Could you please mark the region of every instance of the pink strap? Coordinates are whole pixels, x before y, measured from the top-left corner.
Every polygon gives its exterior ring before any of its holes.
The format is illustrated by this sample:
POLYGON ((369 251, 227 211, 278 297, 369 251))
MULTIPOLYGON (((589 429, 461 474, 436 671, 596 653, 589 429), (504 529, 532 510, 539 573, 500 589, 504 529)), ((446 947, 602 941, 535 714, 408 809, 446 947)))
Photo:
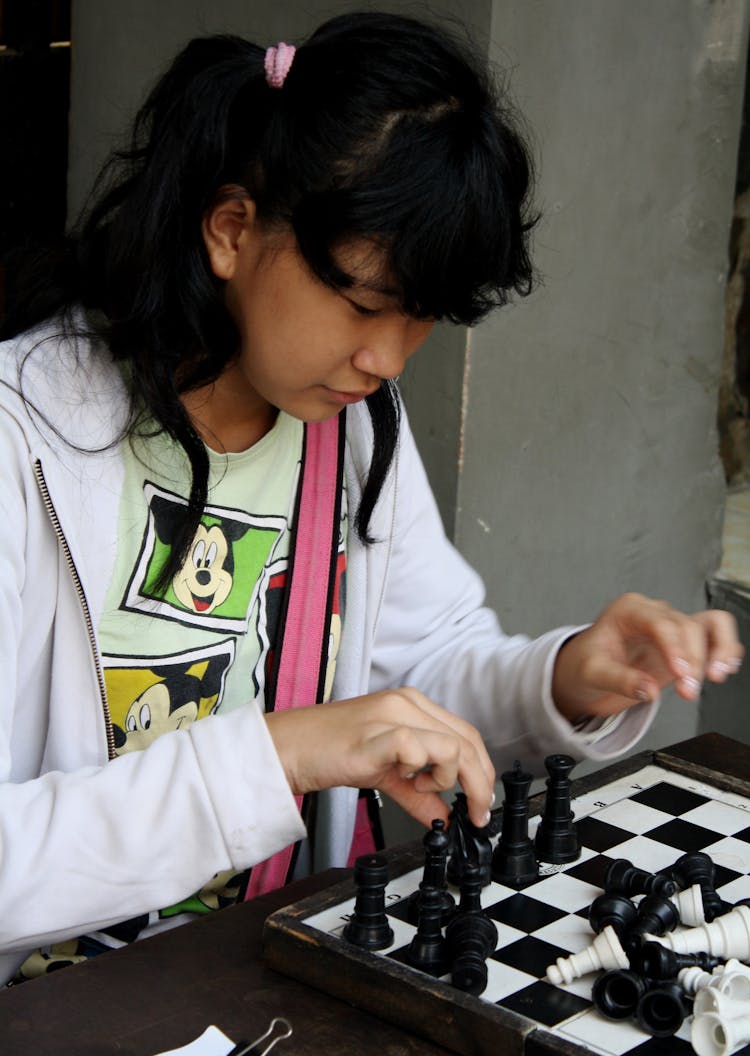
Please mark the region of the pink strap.
MULTIPOLYGON (((324 674, 327 656, 329 589, 335 558, 332 554, 335 523, 338 519, 339 467, 339 429, 343 427, 343 415, 323 422, 307 424, 293 556, 290 571, 289 595, 280 653, 274 708, 278 711, 317 704, 321 678, 324 674)), ((245 900, 282 886, 286 881, 294 846, 290 845, 264 862, 252 867, 245 900)), ((303 797, 295 797, 300 808, 303 797)))

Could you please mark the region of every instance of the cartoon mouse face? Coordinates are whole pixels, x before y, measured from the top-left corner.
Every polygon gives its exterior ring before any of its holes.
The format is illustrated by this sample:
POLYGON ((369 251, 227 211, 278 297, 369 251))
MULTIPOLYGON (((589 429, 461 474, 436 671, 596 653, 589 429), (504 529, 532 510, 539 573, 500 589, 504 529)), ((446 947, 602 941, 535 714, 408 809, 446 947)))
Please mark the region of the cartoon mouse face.
POLYGON ((228 541, 220 526, 214 525, 208 528, 200 523, 185 562, 172 581, 173 590, 181 603, 190 610, 199 613, 210 613, 227 598, 232 589, 233 577, 226 563, 230 548, 228 541))
POLYGON ((118 754, 143 749, 163 733, 181 728, 186 729, 197 719, 198 709, 197 701, 189 700, 170 711, 172 704, 169 685, 164 682, 159 682, 145 690, 130 706, 125 719, 124 742, 118 745, 118 754))

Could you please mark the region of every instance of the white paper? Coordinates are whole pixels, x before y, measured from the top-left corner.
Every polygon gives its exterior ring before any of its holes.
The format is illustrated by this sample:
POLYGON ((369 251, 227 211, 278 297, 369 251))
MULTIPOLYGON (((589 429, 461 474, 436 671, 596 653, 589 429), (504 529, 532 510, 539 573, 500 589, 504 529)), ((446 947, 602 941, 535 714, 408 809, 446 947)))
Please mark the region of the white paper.
POLYGON ((215 1026, 211 1025, 195 1040, 184 1046, 157 1054, 155 1056, 226 1056, 234 1047, 234 1043, 219 1029, 215 1026))

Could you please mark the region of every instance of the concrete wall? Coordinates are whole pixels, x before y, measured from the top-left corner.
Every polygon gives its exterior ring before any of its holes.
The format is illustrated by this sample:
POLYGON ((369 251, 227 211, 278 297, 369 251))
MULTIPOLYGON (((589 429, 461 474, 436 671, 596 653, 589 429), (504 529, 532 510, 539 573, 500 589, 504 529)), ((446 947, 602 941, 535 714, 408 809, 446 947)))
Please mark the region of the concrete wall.
MULTIPOLYGON (((523 0, 468 0, 460 12, 492 59, 511 72, 513 91, 533 130, 540 169, 538 201, 544 215, 536 233, 536 260, 543 281, 532 298, 502 311, 472 332, 440 328, 410 365, 401 384, 448 531, 486 579, 488 596, 508 630, 535 633, 558 623, 586 620, 623 589, 641 589, 685 608, 702 608, 704 583, 718 565, 724 488, 714 427, 722 348, 723 295, 748 31, 748 0, 523 0)), ((340 2, 272 3, 266 0, 160 1, 76 0, 74 6, 70 197, 74 209, 82 201, 90 178, 152 78, 179 46, 196 33, 231 30, 264 41, 295 38, 332 13, 364 5, 340 2)), ((699 709, 669 698, 647 744, 665 744, 695 733, 699 709)), ((424 4, 374 5, 419 14, 424 4)), ((446 0, 429 6, 438 16, 456 9, 446 0)))

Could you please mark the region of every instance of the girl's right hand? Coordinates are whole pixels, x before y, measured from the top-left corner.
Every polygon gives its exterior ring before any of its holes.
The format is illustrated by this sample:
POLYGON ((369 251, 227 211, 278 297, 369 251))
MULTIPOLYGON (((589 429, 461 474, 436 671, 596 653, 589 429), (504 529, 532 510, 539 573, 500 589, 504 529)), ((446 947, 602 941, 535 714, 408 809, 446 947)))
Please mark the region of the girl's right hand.
POLYGON ((478 828, 488 824, 496 773, 479 734, 473 726, 440 707, 414 688, 405 687, 346 700, 267 714, 265 718, 292 791, 295 795, 341 785, 359 788, 376 788, 387 794, 428 828, 434 818, 448 819, 449 809, 439 794, 459 784, 466 795, 470 819, 478 828))

